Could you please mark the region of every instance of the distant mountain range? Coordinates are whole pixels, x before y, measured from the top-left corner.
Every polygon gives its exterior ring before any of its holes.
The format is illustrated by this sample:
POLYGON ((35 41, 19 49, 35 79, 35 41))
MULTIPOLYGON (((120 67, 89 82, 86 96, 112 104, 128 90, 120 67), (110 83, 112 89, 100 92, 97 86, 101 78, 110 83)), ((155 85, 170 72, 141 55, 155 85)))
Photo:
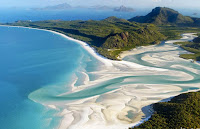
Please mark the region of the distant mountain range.
POLYGON ((49 6, 42 8, 34 8, 34 10, 65 10, 73 7, 70 7, 72 6, 66 3, 64 3, 62 4, 55 5, 53 6, 49 6))
POLYGON ((114 11, 123 12, 131 12, 136 11, 132 8, 126 7, 122 5, 123 6, 121 6, 118 8, 114 8, 114 11))
POLYGON ((196 26, 200 26, 200 18, 196 18, 187 16, 184 16, 177 11, 174 10, 169 8, 163 7, 155 7, 150 13, 145 16, 139 16, 129 19, 129 21, 133 21, 141 23, 153 23, 159 25, 167 25, 165 24, 179 25, 196 26))
POLYGON ((112 10, 120 12, 131 12, 136 11, 132 8, 126 7, 122 5, 123 6, 117 7, 115 7, 103 5, 89 6, 91 7, 83 6, 73 7, 67 3, 62 3, 64 4, 53 5, 55 6, 49 6, 42 8, 32 8, 35 10, 64 10, 72 8, 86 8, 98 10, 112 10))
POLYGON ((96 6, 89 7, 89 8, 99 10, 111 10, 121 12, 131 12, 136 11, 132 8, 128 7, 121 5, 123 6, 118 7, 114 7, 103 5, 104 6, 100 5, 96 5, 96 6))

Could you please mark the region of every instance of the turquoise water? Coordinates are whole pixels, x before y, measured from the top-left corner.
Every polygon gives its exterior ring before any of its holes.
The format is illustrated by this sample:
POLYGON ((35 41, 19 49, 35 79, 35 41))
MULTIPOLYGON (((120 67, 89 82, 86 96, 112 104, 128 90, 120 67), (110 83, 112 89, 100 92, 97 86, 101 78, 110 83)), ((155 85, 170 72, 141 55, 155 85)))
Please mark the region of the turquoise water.
MULTIPOLYGON (((199 74, 183 68, 173 68, 172 65, 179 65, 198 70, 200 70, 200 66, 185 60, 177 60, 158 66, 141 59, 146 55, 150 55, 164 51, 147 51, 143 53, 125 57, 124 60, 150 67, 167 69, 167 70, 183 72, 190 75, 194 78, 190 80, 178 80, 181 78, 174 75, 165 75, 158 72, 152 75, 146 74, 131 76, 123 76, 111 79, 94 85, 88 88, 83 89, 77 92, 70 93, 72 83, 76 80, 75 86, 79 86, 83 84, 83 79, 85 78, 85 74, 89 76, 90 81, 95 80, 97 77, 90 72, 96 71, 101 68, 102 64, 79 45, 73 41, 68 40, 61 36, 47 31, 33 29, 13 27, 0 27, 0 96, 0 124, 2 129, 52 129, 57 128, 63 118, 60 113, 64 107, 60 106, 59 104, 90 97, 103 94, 128 84, 158 84, 175 85, 181 88, 181 92, 198 89, 197 83, 200 83, 200 78, 199 74), (54 109, 42 105, 56 105, 60 110, 54 109), (182 84, 189 84, 186 86, 182 86, 182 84), (194 87, 188 86, 192 83, 194 87)), ((184 53, 183 49, 177 48, 177 50, 165 51, 167 52, 179 51, 184 53)), ((165 46, 164 42, 163 44, 156 46, 157 47, 165 46)), ((133 117, 133 113, 129 116, 127 117, 133 117)))
POLYGON ((57 116, 58 111, 50 109, 40 104, 34 102, 28 98, 30 93, 43 87, 48 87, 46 93, 53 95, 68 92, 70 88, 69 84, 73 81, 74 77, 80 75, 75 71, 94 70, 99 62, 92 57, 78 44, 68 40, 58 35, 45 31, 24 28, 10 27, 0 27, 0 61, 1 59, 0 68, 0 124, 2 129, 48 129, 48 128, 52 129, 56 127, 60 121, 61 117, 57 116), (88 62, 90 64, 88 68, 87 66, 88 62), (91 61, 93 62, 91 65, 91 61))

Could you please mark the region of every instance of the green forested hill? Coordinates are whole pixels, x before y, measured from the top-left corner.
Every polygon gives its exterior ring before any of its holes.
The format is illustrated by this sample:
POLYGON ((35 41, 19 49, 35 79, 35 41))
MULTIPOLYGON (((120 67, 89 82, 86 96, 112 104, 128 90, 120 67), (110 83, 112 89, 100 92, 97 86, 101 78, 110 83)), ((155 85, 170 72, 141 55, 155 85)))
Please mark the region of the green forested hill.
POLYGON ((181 127, 187 129, 191 129, 191 128, 195 129, 200 128, 200 92, 192 92, 188 93, 185 93, 172 98, 172 100, 168 102, 160 102, 153 105, 155 112, 150 119, 137 127, 132 128, 135 129, 181 129, 181 127))
POLYGON ((173 25, 190 26, 200 26, 200 18, 193 18, 188 16, 184 16, 177 11, 174 10, 169 8, 163 7, 155 7, 150 13, 145 16, 139 16, 129 19, 129 21, 133 21, 141 23, 152 23, 158 25, 166 25, 168 24, 173 25))
POLYGON ((163 35, 158 31, 156 26, 152 24, 144 24, 132 22, 130 22, 124 19, 120 19, 115 17, 109 17, 109 18, 99 21, 90 20, 88 21, 61 21, 57 20, 43 21, 32 22, 28 21, 19 21, 8 25, 24 26, 38 28, 48 29, 60 32, 67 35, 72 37, 86 42, 97 50, 97 52, 108 58, 113 59, 117 59, 118 54, 122 51, 131 49, 137 46, 148 45, 157 43, 165 38, 165 36, 163 35))

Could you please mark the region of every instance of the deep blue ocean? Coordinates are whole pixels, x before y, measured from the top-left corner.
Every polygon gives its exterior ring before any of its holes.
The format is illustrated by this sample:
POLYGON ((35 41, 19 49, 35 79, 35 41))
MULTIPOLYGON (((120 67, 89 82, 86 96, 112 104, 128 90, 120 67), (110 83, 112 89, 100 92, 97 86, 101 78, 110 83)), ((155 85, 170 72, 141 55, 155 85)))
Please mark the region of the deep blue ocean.
MULTIPOLYGON (((151 8, 139 8, 134 12, 119 12, 111 10, 103 10, 87 9, 81 8, 83 9, 74 8, 66 10, 38 10, 19 8, 0 8, 0 23, 7 23, 14 22, 20 20, 29 20, 33 21, 48 20, 92 20, 101 20, 111 16, 115 16, 120 18, 129 19, 136 16, 146 15, 148 13, 153 9, 151 8)), ((199 17, 200 17, 199 9, 194 9, 190 8, 192 9, 175 9, 177 10, 181 13, 188 16, 199 17)))
POLYGON ((85 9, 80 9, 74 8, 76 9, 62 10, 45 10, 41 10, 23 9, 0 9, 0 22, 3 23, 10 22, 14 22, 20 20, 29 20, 33 21, 46 20, 59 20, 57 19, 66 20, 101 20, 106 18, 110 16, 116 16, 120 18, 128 19, 138 15, 144 15, 150 11, 151 10, 147 9, 138 10, 134 12, 118 12, 111 10, 103 10, 85 9))

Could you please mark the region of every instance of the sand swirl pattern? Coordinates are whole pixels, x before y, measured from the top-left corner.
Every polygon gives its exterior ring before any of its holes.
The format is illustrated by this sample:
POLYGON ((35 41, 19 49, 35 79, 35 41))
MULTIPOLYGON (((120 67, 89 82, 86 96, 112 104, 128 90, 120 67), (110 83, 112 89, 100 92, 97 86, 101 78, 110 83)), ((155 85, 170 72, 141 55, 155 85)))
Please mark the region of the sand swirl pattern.
POLYGON ((183 39, 163 42, 159 45, 140 47, 127 52, 122 53, 119 58, 124 60, 118 61, 109 60, 99 55, 85 43, 71 38, 57 32, 38 29, 34 29, 21 27, 11 27, 1 26, 0 37, 0 53, 1 65, 0 70, 1 100, 2 101, 0 123, 2 128, 25 128, 36 129, 41 128, 50 129, 54 128, 63 129, 75 129, 79 128, 84 129, 111 129, 115 128, 120 129, 128 128, 137 124, 143 120, 148 119, 152 113, 151 104, 159 101, 163 101, 181 93, 199 89, 200 77, 200 67, 199 63, 179 58, 179 54, 189 53, 172 43, 191 40, 195 37, 192 33, 188 34, 183 34, 183 39), (10 103, 5 103, 6 100, 10 103))
POLYGON ((180 48, 179 46, 172 44, 176 42, 192 40, 195 36, 191 34, 182 34, 183 38, 179 40, 167 41, 159 45, 154 46, 140 47, 128 52, 122 53, 121 57, 124 61, 115 61, 109 60, 97 55, 94 51, 83 43, 77 40, 86 50, 100 61, 98 70, 88 71, 86 69, 82 69, 84 73, 82 78, 85 78, 82 84, 76 85, 77 80, 81 77, 75 75, 73 83, 71 83, 71 91, 69 92, 55 95, 47 94, 40 94, 45 93, 46 89, 40 89, 30 94, 29 98, 37 102, 41 103, 59 111, 59 116, 63 117, 58 129, 68 128, 73 129, 80 128, 85 129, 89 129, 93 128, 98 129, 112 129, 114 128, 123 129, 137 124, 143 120, 149 118, 152 112, 150 104, 161 101, 187 91, 195 90, 199 90, 200 79, 199 75, 200 71, 200 67, 198 63, 194 63, 189 60, 186 60, 179 58, 179 54, 184 53, 188 53, 180 48), (90 80, 89 75, 95 75, 97 79, 90 80))

